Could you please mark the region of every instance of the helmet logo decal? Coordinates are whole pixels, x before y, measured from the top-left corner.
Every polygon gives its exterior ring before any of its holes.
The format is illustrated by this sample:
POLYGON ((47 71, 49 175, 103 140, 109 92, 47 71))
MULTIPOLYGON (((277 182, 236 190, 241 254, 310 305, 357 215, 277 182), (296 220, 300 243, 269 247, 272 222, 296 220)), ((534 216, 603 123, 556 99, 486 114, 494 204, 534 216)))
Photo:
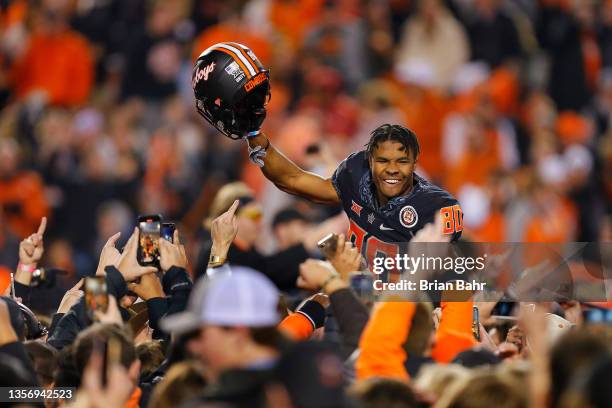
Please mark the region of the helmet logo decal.
POLYGON ((254 77, 250 80, 244 85, 244 89, 248 92, 249 92, 258 85, 266 80, 267 77, 266 72, 261 72, 254 77))
POLYGON ((245 76, 244 72, 242 71, 237 63, 238 62, 233 61, 232 63, 228 65, 225 69, 225 72, 227 72, 227 74, 232 76, 236 82, 239 82, 243 80, 245 76))
POLYGON ((193 79, 192 83, 192 87, 195 88, 196 84, 201 80, 207 81, 208 79, 209 74, 214 70, 215 66, 215 62, 211 62, 210 64, 202 68, 199 68, 196 72, 193 79))

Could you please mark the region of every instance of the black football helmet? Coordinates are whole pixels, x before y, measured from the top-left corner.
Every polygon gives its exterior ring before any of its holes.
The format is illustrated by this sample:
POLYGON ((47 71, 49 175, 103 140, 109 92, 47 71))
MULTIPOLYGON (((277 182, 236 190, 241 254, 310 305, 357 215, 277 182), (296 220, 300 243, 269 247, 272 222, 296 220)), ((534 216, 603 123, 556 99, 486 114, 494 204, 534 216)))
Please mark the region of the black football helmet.
POLYGON ((265 69, 251 50, 242 44, 231 42, 224 42, 213 45, 201 53, 194 65, 192 76, 192 85, 196 101, 196 106, 198 113, 223 134, 233 139, 239 139, 250 133, 258 132, 266 116, 265 107, 270 98, 270 88, 269 71, 265 69))

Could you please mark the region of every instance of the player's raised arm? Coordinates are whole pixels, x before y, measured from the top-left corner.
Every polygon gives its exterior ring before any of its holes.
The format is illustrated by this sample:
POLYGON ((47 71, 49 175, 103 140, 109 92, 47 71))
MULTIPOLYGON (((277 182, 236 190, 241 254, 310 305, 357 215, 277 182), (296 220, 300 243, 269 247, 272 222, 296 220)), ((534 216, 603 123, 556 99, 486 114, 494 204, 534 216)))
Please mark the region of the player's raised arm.
POLYGON ((281 152, 274 147, 269 141, 265 135, 260 134, 247 140, 251 151, 259 146, 265 150, 265 155, 261 155, 260 164, 264 164, 261 168, 264 175, 280 189, 290 194, 297 195, 318 203, 325 204, 336 204, 340 203, 340 199, 330 179, 326 179, 318 175, 306 171, 302 169, 290 160, 281 152))
POLYGON ((196 101, 196 107, 199 114, 224 135, 235 140, 246 138, 249 144, 249 158, 261 167, 264 175, 284 191, 319 203, 334 204, 341 202, 331 181, 305 171, 297 166, 271 145, 266 137, 259 132, 266 115, 265 107, 270 97, 270 81, 269 74, 251 50, 242 44, 231 42, 223 42, 212 46, 202 52, 195 63, 192 75, 192 85, 196 101))

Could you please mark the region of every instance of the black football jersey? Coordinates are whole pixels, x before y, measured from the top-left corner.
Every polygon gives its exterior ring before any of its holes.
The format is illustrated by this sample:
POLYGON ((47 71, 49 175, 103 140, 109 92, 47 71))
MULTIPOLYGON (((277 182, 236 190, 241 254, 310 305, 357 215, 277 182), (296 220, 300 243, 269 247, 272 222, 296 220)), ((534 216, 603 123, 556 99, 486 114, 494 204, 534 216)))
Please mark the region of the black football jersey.
POLYGON ((441 213, 444 224, 444 234, 452 234, 451 241, 458 240, 463 229, 463 215, 459 203, 451 194, 429 182, 415 173, 413 188, 408 194, 392 198, 383 206, 377 206, 375 187, 371 178, 371 172, 366 152, 360 151, 349 156, 339 165, 332 177, 332 182, 341 200, 344 209, 350 220, 349 237, 369 263, 374 258, 381 255, 393 256, 398 252, 397 243, 408 243, 425 224, 432 223, 437 212, 441 213))

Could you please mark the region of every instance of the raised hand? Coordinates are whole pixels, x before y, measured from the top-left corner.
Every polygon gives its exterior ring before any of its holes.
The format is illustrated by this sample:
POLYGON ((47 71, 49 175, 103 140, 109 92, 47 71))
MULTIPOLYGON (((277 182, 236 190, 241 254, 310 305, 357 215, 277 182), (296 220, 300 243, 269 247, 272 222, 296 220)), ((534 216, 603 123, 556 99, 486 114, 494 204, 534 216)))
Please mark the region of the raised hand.
POLYGON ((226 258, 228 250, 238 231, 238 222, 235 214, 239 204, 239 200, 235 200, 231 207, 227 211, 216 218, 212 221, 211 232, 212 241, 211 256, 217 256, 224 260, 226 258))
POLYGON ((123 321, 121 315, 116 299, 113 295, 108 295, 108 307, 106 313, 99 310, 94 311, 94 315, 95 321, 103 323, 110 323, 119 325, 123 325, 123 321))
POLYGON ((416 233, 416 234, 411 241, 411 243, 440 243, 449 242, 451 238, 451 235, 443 233, 443 223, 442 218, 439 212, 436 214, 434 222, 428 224, 416 233))
POLYGON ((107 383, 104 387, 102 378, 104 368, 103 357, 98 351, 94 350, 84 371, 83 376, 82 386, 78 393, 73 406, 80 407, 105 408, 110 407, 119 407, 124 406, 133 391, 134 385, 127 370, 120 363, 114 362, 110 363, 107 369, 107 383))
POLYGON ((121 234, 122 233, 118 232, 110 237, 105 244, 102 249, 100 255, 98 266, 96 271, 96 275, 105 275, 104 269, 108 266, 117 266, 118 262, 121 257, 121 254, 115 245, 121 234))
POLYGON ((297 286, 304 289, 315 290, 320 290, 327 294, 329 294, 338 289, 347 286, 342 280, 331 264, 328 262, 312 259, 308 259, 300 265, 300 274, 297 281, 297 286))
POLYGON ((175 243, 173 243, 165 239, 159 239, 160 263, 161 269, 165 272, 173 266, 176 266, 182 268, 187 268, 187 260, 184 246, 180 243, 178 230, 175 230, 173 239, 175 243))
POLYGON ((354 245, 350 241, 346 241, 344 234, 340 234, 337 243, 336 251, 333 257, 329 259, 329 261, 340 275, 343 280, 347 281, 350 273, 355 272, 360 270, 362 260, 362 256, 354 245))
POLYGON ((57 313, 67 313, 71 308, 75 304, 76 304, 79 299, 83 296, 84 292, 80 289, 84 283, 84 279, 82 279, 77 282, 77 284, 67 291, 64 295, 57 310, 57 313))
POLYGON ((157 268, 150 266, 143 266, 138 263, 137 258, 137 253, 139 230, 135 228, 124 249, 124 250, 119 259, 116 266, 126 281, 129 282, 133 281, 146 274, 156 272, 157 268))
POLYGON ((163 298, 164 294, 162 286, 160 281, 156 274, 147 274, 142 276, 139 283, 132 283, 128 284, 128 288, 133 292, 137 294, 141 299, 147 300, 159 297, 163 298))
POLYGON ((36 233, 21 241, 19 248, 19 263, 26 265, 36 265, 40 260, 44 252, 43 237, 47 224, 47 218, 43 217, 36 233))

